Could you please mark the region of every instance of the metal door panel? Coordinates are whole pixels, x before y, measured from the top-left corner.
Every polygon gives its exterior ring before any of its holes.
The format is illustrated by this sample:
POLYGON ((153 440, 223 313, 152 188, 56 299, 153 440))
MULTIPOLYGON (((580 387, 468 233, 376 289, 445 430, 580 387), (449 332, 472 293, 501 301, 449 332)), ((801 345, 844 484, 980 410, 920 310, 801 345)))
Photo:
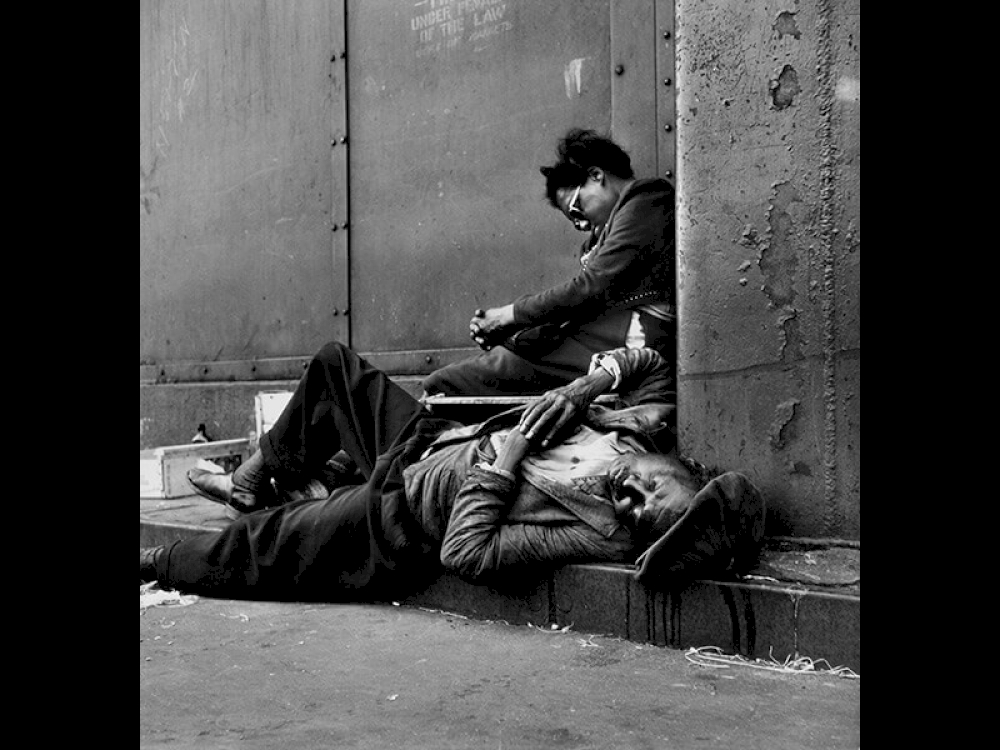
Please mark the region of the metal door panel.
MULTIPOLYGON (((344 130, 345 91, 343 65, 331 52, 343 47, 343 5, 322 0, 264 3, 209 1, 188 4, 145 0, 140 5, 140 362, 158 373, 185 363, 190 371, 180 379, 192 379, 225 361, 232 377, 252 377, 253 360, 301 356, 330 338, 348 336, 341 310, 347 306, 346 240, 336 241, 330 224, 346 215, 346 158, 330 157, 334 132, 344 130)), ((269 375, 287 375, 271 367, 269 375)))
POLYGON ((651 86, 651 90, 655 91, 656 113, 655 131, 657 135, 656 144, 657 157, 656 174, 676 184, 676 124, 677 115, 676 96, 677 92, 676 77, 675 0, 655 0, 655 22, 652 27, 653 35, 650 45, 655 52, 655 79, 651 86))
POLYGON ((546 203, 539 166, 553 162, 556 139, 574 124, 608 132, 611 122, 610 14, 608 0, 540 3, 529 0, 385 0, 350 4, 348 16, 350 131, 352 344, 361 351, 392 352, 468 347, 467 320, 476 307, 499 305, 562 280, 574 271, 581 236, 546 203))

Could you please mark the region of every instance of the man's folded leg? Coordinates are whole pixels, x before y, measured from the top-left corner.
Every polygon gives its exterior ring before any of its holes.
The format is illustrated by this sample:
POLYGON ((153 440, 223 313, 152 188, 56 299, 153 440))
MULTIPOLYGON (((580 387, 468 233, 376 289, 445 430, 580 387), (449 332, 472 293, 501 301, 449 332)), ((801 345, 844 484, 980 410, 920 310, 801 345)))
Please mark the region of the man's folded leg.
POLYGON ((352 460, 364 478, 369 477, 379 457, 410 435, 416 422, 429 415, 422 405, 383 373, 347 347, 337 342, 331 342, 322 348, 310 362, 288 404, 273 426, 259 441, 265 464, 279 482, 283 479, 291 486, 304 475, 317 476, 333 456, 342 450, 352 460))
POLYGON ((199 495, 227 506, 229 517, 278 505, 285 501, 274 489, 272 478, 283 488, 297 489, 307 486, 311 479, 329 474, 329 461, 338 454, 350 466, 355 479, 362 482, 370 476, 378 457, 409 437, 420 420, 430 416, 423 406, 382 372, 342 344, 331 341, 313 357, 290 400, 272 428, 260 439, 259 450, 231 474, 217 474, 201 469, 189 470, 188 481, 199 495))

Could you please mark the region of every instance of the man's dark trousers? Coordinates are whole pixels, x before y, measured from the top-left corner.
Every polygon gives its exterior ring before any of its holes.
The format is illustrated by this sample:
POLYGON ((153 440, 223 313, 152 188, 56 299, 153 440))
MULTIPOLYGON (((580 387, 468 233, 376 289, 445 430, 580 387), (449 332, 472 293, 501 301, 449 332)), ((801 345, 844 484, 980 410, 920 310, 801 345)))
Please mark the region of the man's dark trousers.
POLYGON ((158 570, 160 584, 187 592, 241 598, 308 600, 341 600, 393 596, 422 584, 439 572, 438 547, 423 531, 404 494, 403 469, 417 459, 438 433, 456 423, 432 417, 424 407, 381 372, 343 345, 332 341, 311 360, 290 401, 270 431, 259 439, 262 456, 278 482, 291 486, 320 471, 328 459, 342 449, 355 461, 365 479, 363 484, 335 489, 325 500, 303 500, 245 515, 220 532, 207 532, 173 544, 161 558, 158 570))

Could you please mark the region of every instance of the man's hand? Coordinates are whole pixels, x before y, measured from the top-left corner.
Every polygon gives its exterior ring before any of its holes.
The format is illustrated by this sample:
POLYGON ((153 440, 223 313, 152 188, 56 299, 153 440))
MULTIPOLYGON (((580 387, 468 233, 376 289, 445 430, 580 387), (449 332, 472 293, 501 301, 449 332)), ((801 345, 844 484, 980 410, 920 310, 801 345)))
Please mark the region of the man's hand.
POLYGON ((471 338, 483 349, 487 351, 505 338, 514 324, 513 303, 501 307, 485 310, 477 308, 469 325, 471 338))
POLYGON ((591 374, 581 377, 566 385, 548 391, 527 407, 522 415, 519 425, 520 430, 528 441, 539 443, 542 448, 548 447, 561 430, 571 425, 576 418, 583 414, 596 397, 604 393, 614 383, 614 376, 599 367, 591 374))
POLYGON ((496 457, 493 468, 514 474, 518 466, 528 450, 528 441, 518 428, 514 428, 509 433, 496 457))

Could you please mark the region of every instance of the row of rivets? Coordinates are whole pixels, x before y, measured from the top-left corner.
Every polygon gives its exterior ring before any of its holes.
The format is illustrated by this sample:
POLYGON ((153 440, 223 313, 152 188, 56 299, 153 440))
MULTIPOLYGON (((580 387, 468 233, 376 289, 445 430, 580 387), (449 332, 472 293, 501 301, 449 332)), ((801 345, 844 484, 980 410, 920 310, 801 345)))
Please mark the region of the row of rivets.
MULTIPOLYGON (((664 40, 671 40, 671 32, 668 30, 663 32, 663 36, 664 40)), ((663 86, 671 86, 673 81, 669 78, 663 78, 663 86)), ((664 178, 672 178, 674 173, 670 170, 666 170, 664 173, 664 178)), ((669 124, 666 124, 663 129, 667 132, 671 132, 673 127, 669 124)))

